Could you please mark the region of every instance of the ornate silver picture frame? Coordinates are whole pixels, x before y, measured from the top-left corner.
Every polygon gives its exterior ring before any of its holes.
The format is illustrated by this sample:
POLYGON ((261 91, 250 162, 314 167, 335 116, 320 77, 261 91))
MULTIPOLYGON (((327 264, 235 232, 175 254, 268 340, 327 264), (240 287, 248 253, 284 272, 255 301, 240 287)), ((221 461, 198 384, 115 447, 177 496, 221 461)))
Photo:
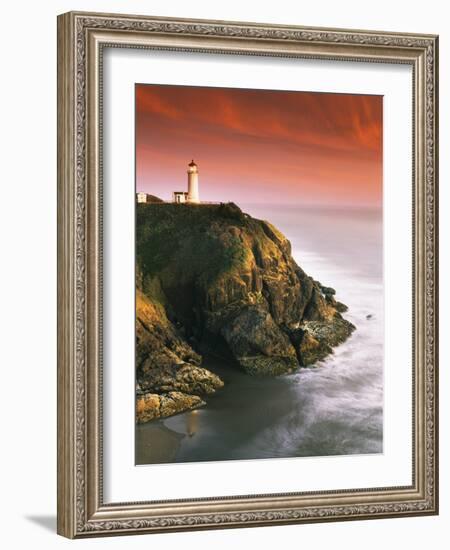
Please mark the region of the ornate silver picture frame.
POLYGON ((438 37, 432 35, 299 27, 295 26, 72 12, 58 16, 58 533, 69 538, 158 532, 425 515, 438 514, 438 332, 438 245, 437 187, 438 175, 438 37), (411 484, 399 486, 348 488, 298 492, 266 493, 263 484, 257 493, 199 498, 154 499, 151 489, 145 501, 105 502, 103 426, 103 268, 103 128, 102 124, 103 56, 107 48, 192 52, 207 56, 211 54, 260 56, 354 62, 403 64, 412 67, 412 171, 411 194, 404 199, 412 202, 412 343, 412 429, 411 484))

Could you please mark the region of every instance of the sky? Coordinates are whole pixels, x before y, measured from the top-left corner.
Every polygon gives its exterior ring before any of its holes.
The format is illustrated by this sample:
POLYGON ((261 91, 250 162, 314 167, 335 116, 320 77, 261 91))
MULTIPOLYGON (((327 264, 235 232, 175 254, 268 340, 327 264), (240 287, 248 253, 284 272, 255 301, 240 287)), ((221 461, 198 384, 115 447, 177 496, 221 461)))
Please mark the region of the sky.
POLYGON ((382 96, 326 93, 138 84, 136 88, 136 189, 170 201, 173 191, 187 191, 187 165, 193 158, 198 165, 200 200, 245 203, 325 205, 338 206, 382 206, 382 96))

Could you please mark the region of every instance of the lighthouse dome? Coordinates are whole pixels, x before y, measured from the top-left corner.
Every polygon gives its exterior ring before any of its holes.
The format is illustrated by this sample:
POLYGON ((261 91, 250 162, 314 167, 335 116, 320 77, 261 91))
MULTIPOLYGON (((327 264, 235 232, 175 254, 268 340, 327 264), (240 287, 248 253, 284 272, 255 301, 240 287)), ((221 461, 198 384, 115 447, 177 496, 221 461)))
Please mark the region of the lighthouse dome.
POLYGON ((198 168, 196 163, 195 163, 193 159, 188 165, 188 173, 198 173, 198 168))

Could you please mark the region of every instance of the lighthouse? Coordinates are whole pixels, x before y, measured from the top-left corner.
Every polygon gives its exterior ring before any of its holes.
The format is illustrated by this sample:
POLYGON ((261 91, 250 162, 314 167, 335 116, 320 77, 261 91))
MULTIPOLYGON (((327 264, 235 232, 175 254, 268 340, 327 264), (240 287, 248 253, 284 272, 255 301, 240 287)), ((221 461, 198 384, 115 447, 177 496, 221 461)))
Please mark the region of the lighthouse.
POLYGON ((189 164, 187 172, 188 176, 188 186, 187 203, 200 203, 199 197, 198 176, 198 168, 193 159, 189 164))

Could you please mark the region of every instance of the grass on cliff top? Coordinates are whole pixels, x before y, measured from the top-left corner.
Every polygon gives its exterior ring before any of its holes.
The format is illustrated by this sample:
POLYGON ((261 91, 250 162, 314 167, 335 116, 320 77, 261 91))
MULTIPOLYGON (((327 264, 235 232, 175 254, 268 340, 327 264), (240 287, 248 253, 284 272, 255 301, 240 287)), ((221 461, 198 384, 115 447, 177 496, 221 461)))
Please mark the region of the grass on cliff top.
POLYGON ((245 226, 247 218, 234 204, 208 205, 183 205, 167 203, 161 204, 145 204, 137 204, 136 217, 136 251, 138 264, 144 276, 153 276, 165 271, 166 277, 170 275, 181 280, 190 280, 194 277, 201 277, 210 280, 227 271, 239 266, 245 261, 247 254, 245 246, 233 231, 233 227, 245 226))

